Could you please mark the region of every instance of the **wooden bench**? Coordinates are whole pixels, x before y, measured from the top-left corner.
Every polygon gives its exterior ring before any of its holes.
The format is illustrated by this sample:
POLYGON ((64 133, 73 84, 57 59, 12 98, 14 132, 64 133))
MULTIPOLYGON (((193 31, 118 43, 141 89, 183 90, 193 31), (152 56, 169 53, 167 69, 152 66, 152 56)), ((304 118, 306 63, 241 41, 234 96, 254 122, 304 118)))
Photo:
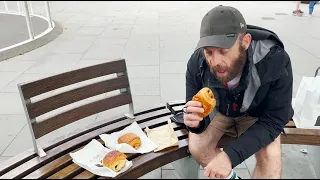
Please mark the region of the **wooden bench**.
MULTIPOLYGON (((109 62, 88 67, 64 73, 53 76, 33 82, 18 85, 19 90, 32 136, 34 147, 0 164, 0 178, 100 178, 73 163, 69 153, 77 151, 83 147, 93 139, 97 139, 103 144, 99 136, 104 133, 110 133, 121 130, 135 121, 139 124, 142 129, 147 127, 152 128, 167 124, 171 114, 164 104, 153 107, 134 113, 129 81, 128 79, 125 60, 122 59, 117 61, 109 62), (129 105, 128 113, 118 117, 105 119, 104 121, 99 121, 79 130, 72 132, 40 145, 37 139, 57 129, 91 115, 110 109, 124 105, 129 105), (70 104, 77 103, 88 98, 107 93, 116 89, 119 93, 110 97, 103 96, 101 99, 68 110, 42 120, 36 119, 42 115, 48 113, 70 104), (67 86, 76 84, 80 82, 86 82, 83 86, 72 89, 67 89, 67 91, 33 102, 31 99, 45 93, 54 91, 67 86), (106 76, 110 78, 90 83, 86 81, 98 78, 105 78, 106 76)), ((139 154, 128 154, 128 159, 133 161, 133 166, 126 172, 116 178, 137 178, 172 161, 188 156, 187 147, 187 132, 184 127, 173 124, 174 129, 179 139, 179 147, 173 147, 157 153, 139 154)))
MULTIPOLYGON (((143 130, 147 127, 152 128, 166 124, 170 117, 182 109, 183 101, 170 102, 145 109, 138 112, 133 112, 132 100, 129 83, 126 72, 125 60, 120 60, 88 67, 57 75, 33 82, 20 85, 19 87, 24 105, 27 114, 28 124, 32 133, 34 133, 34 148, 28 150, 0 164, 0 178, 4 179, 18 178, 35 179, 46 178, 50 179, 55 178, 94 179, 92 178, 105 179, 107 177, 100 177, 93 174, 73 163, 69 153, 77 151, 83 147, 93 139, 103 142, 99 137, 100 134, 116 132, 128 126, 135 120, 143 130), (72 132, 48 142, 41 144, 35 143, 37 138, 60 127, 96 113, 127 104, 129 104, 129 114, 103 120, 92 124, 80 130, 72 132), (36 122, 35 117, 71 103, 120 88, 120 94, 77 107, 57 115, 41 122, 36 122), (105 75, 116 74, 112 79, 106 80, 64 92, 37 102, 31 102, 30 98, 43 93, 51 91, 58 88, 105 75)), ((151 171, 161 167, 172 162, 176 170, 182 178, 198 178, 199 165, 190 155, 188 151, 188 132, 183 124, 173 123, 173 127, 179 140, 179 146, 166 149, 156 153, 152 152, 145 154, 128 154, 128 159, 133 161, 133 166, 127 171, 115 178, 138 178, 151 171)), ((320 145, 320 132, 315 130, 304 130, 295 128, 294 123, 290 121, 285 130, 287 134, 281 137, 284 144, 301 144, 320 145)), ((219 147, 224 147, 234 140, 224 136, 219 143, 219 147)))

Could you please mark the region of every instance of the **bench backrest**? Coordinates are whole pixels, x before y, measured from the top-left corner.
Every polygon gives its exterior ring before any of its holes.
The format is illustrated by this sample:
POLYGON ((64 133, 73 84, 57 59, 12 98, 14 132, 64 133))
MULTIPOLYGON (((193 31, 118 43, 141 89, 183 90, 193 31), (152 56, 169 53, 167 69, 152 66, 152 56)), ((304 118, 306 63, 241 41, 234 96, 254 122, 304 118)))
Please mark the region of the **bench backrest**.
POLYGON ((66 125, 81 119, 100 112, 113 108, 128 104, 132 104, 132 97, 130 91, 130 87, 127 72, 125 59, 104 63, 60 74, 43 79, 28 83, 22 84, 18 84, 18 86, 28 122, 31 127, 34 134, 34 138, 36 139, 66 125), (44 114, 70 104, 98 95, 115 90, 120 90, 120 94, 113 96, 104 98, 72 109, 38 122, 36 118, 44 114), (106 76, 108 75, 114 77, 87 85, 51 96, 36 102, 31 102, 30 99, 39 95, 70 85, 84 81, 100 77, 106 76))

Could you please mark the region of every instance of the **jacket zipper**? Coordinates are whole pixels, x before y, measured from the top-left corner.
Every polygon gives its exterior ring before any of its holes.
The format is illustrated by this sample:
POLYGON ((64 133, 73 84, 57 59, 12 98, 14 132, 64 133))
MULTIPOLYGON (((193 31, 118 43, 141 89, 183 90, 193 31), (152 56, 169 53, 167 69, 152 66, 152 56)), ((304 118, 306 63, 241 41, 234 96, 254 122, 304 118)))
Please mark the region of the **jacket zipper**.
POLYGON ((229 110, 230 104, 228 104, 226 115, 229 115, 229 110))

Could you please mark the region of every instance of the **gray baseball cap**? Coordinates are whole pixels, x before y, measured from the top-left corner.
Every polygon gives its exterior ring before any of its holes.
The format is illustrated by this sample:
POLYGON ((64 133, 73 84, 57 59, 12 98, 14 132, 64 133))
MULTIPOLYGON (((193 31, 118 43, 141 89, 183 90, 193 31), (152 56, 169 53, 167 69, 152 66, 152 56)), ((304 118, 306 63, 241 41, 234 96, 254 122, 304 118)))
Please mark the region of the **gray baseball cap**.
POLYGON ((236 41, 238 37, 239 33, 245 33, 247 30, 247 26, 245 21, 241 13, 236 9, 232 7, 228 6, 224 6, 220 5, 210 10, 203 18, 201 23, 200 34, 200 39, 196 47, 198 49, 204 47, 216 47, 228 49, 232 47, 236 41))

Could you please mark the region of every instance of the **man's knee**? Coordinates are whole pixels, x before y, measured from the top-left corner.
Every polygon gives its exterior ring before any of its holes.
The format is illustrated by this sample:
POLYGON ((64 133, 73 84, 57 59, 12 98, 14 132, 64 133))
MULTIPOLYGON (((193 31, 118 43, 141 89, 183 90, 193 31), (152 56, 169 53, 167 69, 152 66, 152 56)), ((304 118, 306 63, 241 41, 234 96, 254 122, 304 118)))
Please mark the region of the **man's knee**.
POLYGON ((190 131, 189 136, 189 151, 192 153, 196 154, 208 151, 213 150, 215 149, 218 143, 218 142, 223 135, 225 133, 220 130, 215 128, 216 127, 209 126, 203 133, 199 134, 191 133, 190 131))
POLYGON ((214 144, 214 142, 211 142, 211 143, 205 139, 207 137, 201 137, 203 138, 202 141, 200 140, 201 138, 195 136, 200 136, 195 134, 190 133, 189 137, 189 141, 188 145, 189 151, 192 155, 197 157, 203 154, 210 152, 210 149, 215 149, 214 144))
POLYGON ((257 161, 257 165, 263 166, 267 166, 272 164, 272 166, 276 166, 279 165, 280 167, 277 168, 281 168, 281 150, 280 136, 278 136, 274 141, 267 146, 263 148, 255 154, 256 156, 257 161))
POLYGON ((213 141, 208 141, 208 137, 199 137, 199 135, 194 134, 190 133, 189 136, 189 146, 188 144, 189 151, 194 158, 203 166, 206 166, 218 152, 216 150, 216 143, 213 141))

